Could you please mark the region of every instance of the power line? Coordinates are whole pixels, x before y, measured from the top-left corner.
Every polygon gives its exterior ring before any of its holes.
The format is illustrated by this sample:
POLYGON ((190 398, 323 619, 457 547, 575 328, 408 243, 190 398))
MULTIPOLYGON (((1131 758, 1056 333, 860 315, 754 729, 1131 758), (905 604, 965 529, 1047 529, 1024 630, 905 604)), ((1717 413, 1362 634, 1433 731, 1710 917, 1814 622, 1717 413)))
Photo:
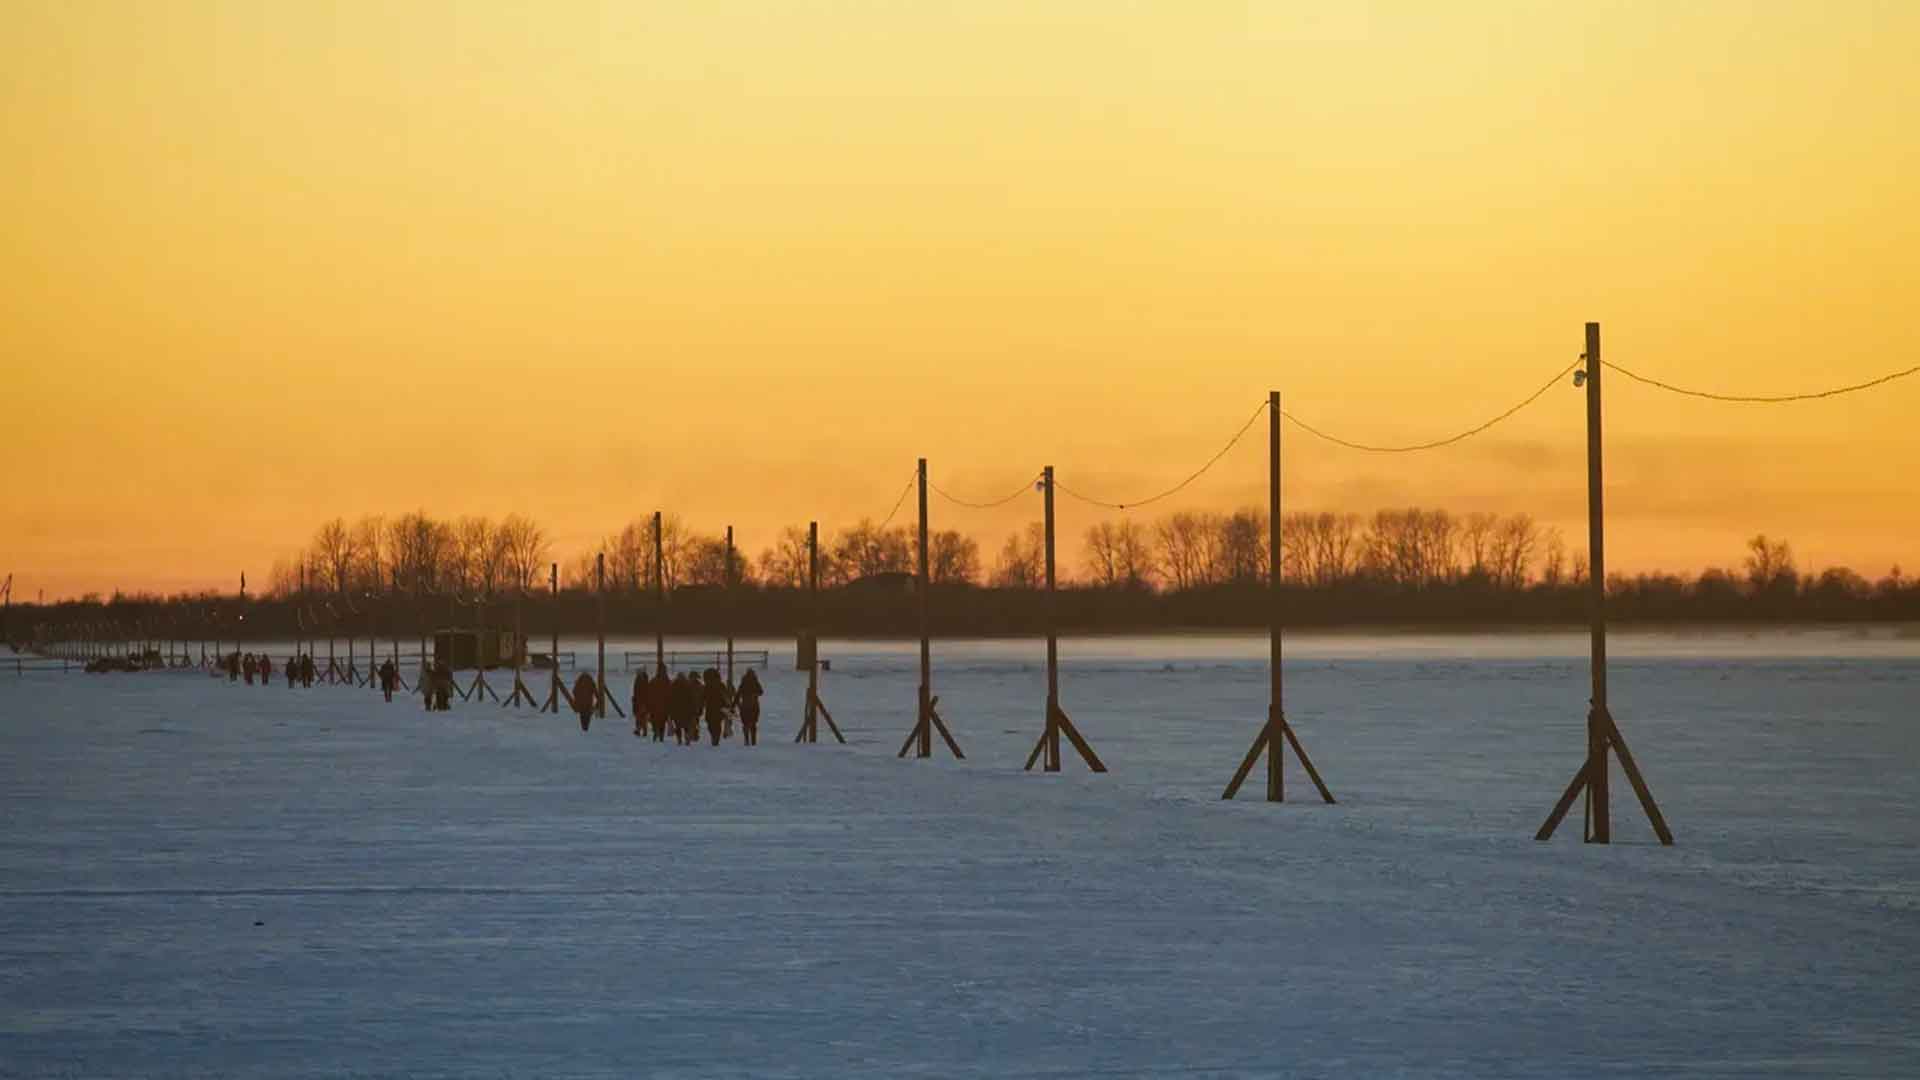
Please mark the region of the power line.
POLYGON ((1632 380, 1680 395, 1721 402, 1775 404, 1824 399, 1873 388, 1920 372, 1920 364, 1863 382, 1812 392, 1777 395, 1734 395, 1684 388, 1642 375, 1609 361, 1602 360, 1604 366, 1632 380))
POLYGON ((1171 488, 1145 498, 1123 503, 1098 500, 1074 491, 1062 484, 1055 477, 1054 486, 1063 493, 1088 504, 1110 509, 1124 510, 1146 506, 1175 494, 1191 484, 1215 465, 1240 441, 1267 407, 1267 403, 1263 400, 1247 420, 1225 445, 1196 470, 1171 488))
POLYGON ((1482 433, 1515 415, 1536 401, 1580 364, 1577 360, 1556 373, 1531 394, 1510 408, 1479 425, 1451 436, 1423 443, 1395 446, 1372 445, 1344 439, 1311 426, 1286 410, 1282 410, 1283 417, 1306 432, 1333 444, 1355 450, 1374 453, 1407 453, 1441 448, 1455 444, 1482 433))
POLYGON ((972 509, 991 509, 1001 506, 1030 491, 1035 480, 1041 475, 1037 472, 1033 477, 1005 496, 989 501, 978 502, 959 498, 947 492, 929 480, 929 487, 942 497, 958 505, 972 509))
POLYGON ((892 508, 880 524, 879 528, 884 530, 898 512, 905 501, 909 492, 911 491, 918 476, 917 468, 909 478, 892 508))

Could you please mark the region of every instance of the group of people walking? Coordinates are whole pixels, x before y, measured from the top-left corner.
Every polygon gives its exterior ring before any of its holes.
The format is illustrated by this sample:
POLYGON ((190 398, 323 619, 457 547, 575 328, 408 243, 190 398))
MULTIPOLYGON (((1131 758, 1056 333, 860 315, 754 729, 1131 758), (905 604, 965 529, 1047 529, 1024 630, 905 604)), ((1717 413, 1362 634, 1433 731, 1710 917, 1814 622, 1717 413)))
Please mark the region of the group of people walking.
MULTIPOLYGON (((650 677, 644 670, 636 675, 630 700, 634 735, 664 742, 670 732, 677 745, 699 745, 703 719, 711 746, 733 737, 736 718, 744 746, 757 746, 763 685, 750 666, 736 687, 711 666, 699 674, 682 672, 669 676, 663 664, 650 677)), ((449 711, 454 680, 451 665, 444 659, 436 659, 421 672, 421 690, 426 711, 449 711)), ((230 681, 267 684, 275 669, 269 655, 234 652, 221 659, 230 681)), ((600 687, 591 673, 580 672, 569 696, 585 732, 600 706, 600 687)), ((283 667, 289 688, 314 685, 316 668, 310 654, 290 655, 283 667)), ((386 659, 374 672, 386 701, 391 701, 401 678, 394 660, 386 659)))
MULTIPOLYGON (((275 666, 270 654, 233 651, 218 659, 220 667, 228 676, 230 682, 243 682, 252 686, 256 680, 263 686, 269 684, 275 672, 275 666)), ((282 667, 288 688, 312 687, 316 680, 316 665, 311 655, 301 653, 289 656, 282 667)), ((388 658, 379 665, 375 674, 387 700, 391 701, 395 689, 399 682, 398 670, 393 660, 388 658)), ((440 708, 446 708, 442 694, 440 708)), ((447 679, 450 686, 451 674, 448 670, 447 679)))
MULTIPOLYGON (((235 651, 226 655, 221 661, 231 683, 243 680, 246 685, 253 685, 257 679, 261 685, 269 685, 275 669, 270 655, 263 652, 257 656, 251 652, 243 653, 235 651)), ((283 668, 288 687, 302 686, 311 687, 315 680, 315 668, 311 655, 297 654, 288 658, 283 668)))
MULTIPOLYGON (((749 667, 736 689, 713 667, 697 675, 683 671, 669 677, 663 664, 650 676, 643 670, 635 676, 630 702, 634 736, 665 742, 669 733, 679 746, 699 745, 703 719, 711 746, 733 737, 736 717, 744 746, 758 745, 759 703, 765 691, 755 672, 749 667)), ((599 705, 599 686, 592 674, 581 672, 570 695, 583 731, 588 730, 599 705)))

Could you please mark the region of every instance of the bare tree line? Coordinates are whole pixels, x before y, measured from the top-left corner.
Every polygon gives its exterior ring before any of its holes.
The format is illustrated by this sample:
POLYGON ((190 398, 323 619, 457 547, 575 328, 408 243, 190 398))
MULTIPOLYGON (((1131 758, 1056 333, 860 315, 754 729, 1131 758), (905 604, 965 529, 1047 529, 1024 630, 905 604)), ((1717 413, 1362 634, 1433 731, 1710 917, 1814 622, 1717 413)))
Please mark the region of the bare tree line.
MULTIPOLYGON (((1583 554, 1570 554, 1559 530, 1539 525, 1530 515, 1456 514, 1441 509, 1403 508, 1372 513, 1295 512, 1281 519, 1282 582, 1318 589, 1356 582, 1410 589, 1475 582, 1503 590, 1582 583, 1587 573, 1583 554)), ((418 512, 325 521, 298 555, 273 565, 267 594, 286 597, 305 583, 310 592, 398 592, 489 597, 544 588, 554 546, 544 528, 526 516, 437 518, 418 512)), ((1174 593, 1264 582, 1268 571, 1267 516, 1258 508, 1227 512, 1179 511, 1145 522, 1130 518, 1098 522, 1084 530, 1078 562, 1059 564, 1061 580, 1091 587, 1174 593)), ((659 518, 660 575, 667 589, 733 583, 774 588, 805 587, 809 567, 805 527, 787 526, 754 558, 735 547, 730 567, 725 537, 696 531, 670 513, 659 518)), ((936 584, 1031 590, 1044 584, 1044 536, 1042 523, 1033 522, 1007 535, 989 564, 975 540, 953 529, 929 536, 929 575, 936 584)), ((821 539, 819 578, 827 588, 917 571, 918 530, 864 520, 821 539)), ((655 520, 634 520, 562 565, 564 587, 593 588, 598 555, 606 556, 606 586, 613 591, 641 592, 655 589, 655 520)), ((1798 575, 1786 544, 1760 536, 1749 542, 1745 572, 1708 570, 1701 578, 1708 588, 1723 578, 1750 592, 1815 586, 1798 575)), ((1828 589, 1858 586, 1850 571, 1834 570, 1821 577, 1828 589)))
MULTIPOLYGON (((1578 564, 1569 569, 1564 542, 1557 530, 1541 526, 1528 515, 1458 514, 1436 509, 1407 508, 1376 511, 1370 518, 1355 513, 1299 512, 1283 515, 1280 532, 1283 582, 1320 588, 1357 580, 1414 588, 1479 579, 1496 588, 1518 589, 1536 581, 1555 586, 1583 572, 1578 564)), ((1159 588, 1175 591, 1266 581, 1269 570, 1269 529, 1266 511, 1247 508, 1228 513, 1180 510, 1146 525, 1132 520, 1098 523, 1085 531, 1085 572, 1089 583, 1102 587, 1159 588)))
POLYGON ((498 521, 479 515, 442 521, 417 510, 391 518, 375 515, 363 516, 351 524, 339 517, 321 524, 306 547, 290 559, 277 560, 269 574, 268 595, 286 597, 301 589, 336 594, 394 592, 494 596, 540 585, 552 545, 543 528, 524 515, 510 514, 498 521))

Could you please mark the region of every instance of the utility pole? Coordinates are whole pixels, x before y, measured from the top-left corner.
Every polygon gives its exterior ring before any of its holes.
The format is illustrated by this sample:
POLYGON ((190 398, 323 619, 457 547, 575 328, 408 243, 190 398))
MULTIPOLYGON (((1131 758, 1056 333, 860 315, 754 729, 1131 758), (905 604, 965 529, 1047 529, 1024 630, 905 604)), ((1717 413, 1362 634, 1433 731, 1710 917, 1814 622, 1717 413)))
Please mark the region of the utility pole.
POLYGON ((725 537, 725 555, 723 616, 726 620, 725 635, 725 678, 729 688, 734 687, 734 646, 733 625, 735 594, 734 533, 733 526, 727 525, 725 537))
POLYGON ((818 632, 819 622, 818 599, 818 521, 811 521, 808 532, 808 636, 811 646, 808 662, 808 680, 802 726, 794 742, 817 743, 819 721, 824 717, 831 732, 840 743, 845 744, 846 740, 819 695, 819 675, 821 663, 818 653, 818 632))
POLYGON ((559 699, 561 695, 561 682, 559 673, 558 652, 559 634, 558 636, 559 604, 557 577, 557 562, 550 563, 550 594, 553 605, 551 617, 550 690, 549 697, 542 711, 557 713, 559 699))
POLYGON ((927 758, 932 756, 931 734, 936 727, 957 760, 965 757, 937 711, 938 699, 932 694, 930 636, 930 570, 927 460, 921 457, 918 461, 918 533, 919 551, 917 580, 920 636, 920 676, 917 722, 897 756, 904 758, 910 749, 916 749, 916 757, 927 758))
POLYGON ((1232 800, 1264 749, 1267 755, 1266 802, 1284 802, 1284 747, 1291 743, 1304 768, 1326 804, 1336 802, 1284 715, 1283 702, 1282 596, 1281 411, 1280 392, 1270 390, 1268 402, 1269 418, 1269 541, 1268 606, 1270 650, 1270 700, 1266 722, 1222 796, 1232 800))
POLYGON ((1587 748, 1585 761, 1535 837, 1547 841, 1583 790, 1587 793, 1588 843, 1610 844, 1609 751, 1615 752, 1661 844, 1671 846, 1675 841, 1610 712, 1607 699, 1606 585, 1602 451, 1601 344, 1599 322, 1586 323, 1583 369, 1575 374, 1575 384, 1586 387, 1589 505, 1590 707, 1587 719, 1587 748))
POLYGON ((655 606, 656 646, 656 671, 665 671, 664 624, 667 593, 664 578, 663 516, 661 511, 655 510, 653 517, 655 606))
POLYGON ((1042 759, 1043 772, 1059 772, 1061 767, 1060 740, 1064 732, 1093 773, 1103 773, 1108 770, 1059 705, 1057 638, 1055 616, 1056 571, 1054 494, 1055 488, 1053 466, 1043 467, 1041 485, 1043 494, 1045 591, 1042 608, 1046 639, 1047 696, 1045 722, 1040 740, 1028 758, 1025 768, 1030 772, 1036 759, 1042 759))

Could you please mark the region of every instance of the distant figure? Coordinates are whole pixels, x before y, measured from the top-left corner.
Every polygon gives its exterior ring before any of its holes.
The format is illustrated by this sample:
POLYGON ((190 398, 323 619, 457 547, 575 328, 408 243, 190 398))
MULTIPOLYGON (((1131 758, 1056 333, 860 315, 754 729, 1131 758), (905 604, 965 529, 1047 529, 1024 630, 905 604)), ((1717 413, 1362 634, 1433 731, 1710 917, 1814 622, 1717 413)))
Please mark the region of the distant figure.
POLYGON ((386 702, 391 703, 398 680, 398 671, 392 659, 388 658, 382 662, 378 670, 380 685, 386 702))
POLYGON ((644 737, 649 733, 648 700, 649 678, 643 669, 635 677, 631 697, 631 713, 633 721, 633 732, 636 737, 644 737))
POLYGON ((315 678, 315 666, 311 654, 302 654, 300 661, 300 676, 303 687, 311 688, 315 678))
POLYGON ((757 746, 757 732, 760 715, 760 700, 764 690, 753 669, 749 667, 741 680, 736 696, 742 728, 744 745, 757 746))
POLYGON ((270 656, 263 652, 258 659, 260 682, 263 687, 269 685, 273 674, 273 668, 270 656))
POLYGON ((433 681, 432 708, 438 711, 449 711, 453 684, 453 672, 449 662, 443 659, 439 659, 434 662, 433 673, 433 681))
POLYGON ((235 650, 226 657, 226 664, 230 682, 237 682, 241 671, 241 659, 239 651, 235 650))
POLYGON ((675 675, 671 684, 669 704, 669 711, 675 733, 676 742, 682 745, 690 745, 697 742, 698 697, 686 674, 682 672, 675 675))
POLYGON ((253 685, 255 676, 257 672, 257 662, 252 653, 248 652, 244 657, 242 663, 243 676, 245 684, 249 686, 253 685))
POLYGON ((297 655, 289 657, 284 668, 288 688, 294 688, 298 682, 300 669, 297 655))
POLYGON ((583 671, 577 677, 572 690, 573 706, 579 717, 581 729, 585 733, 590 727, 598 698, 598 689, 593 676, 583 671))
POLYGON ((717 669, 709 668, 704 671, 704 709, 706 722, 712 745, 716 747, 720 745, 726 720, 726 712, 730 704, 730 695, 717 669))
POLYGON ((669 720, 669 707, 671 696, 671 683, 666 673, 666 668, 662 664, 657 669, 647 688, 647 699, 649 719, 652 726, 654 741, 663 743, 669 720))

